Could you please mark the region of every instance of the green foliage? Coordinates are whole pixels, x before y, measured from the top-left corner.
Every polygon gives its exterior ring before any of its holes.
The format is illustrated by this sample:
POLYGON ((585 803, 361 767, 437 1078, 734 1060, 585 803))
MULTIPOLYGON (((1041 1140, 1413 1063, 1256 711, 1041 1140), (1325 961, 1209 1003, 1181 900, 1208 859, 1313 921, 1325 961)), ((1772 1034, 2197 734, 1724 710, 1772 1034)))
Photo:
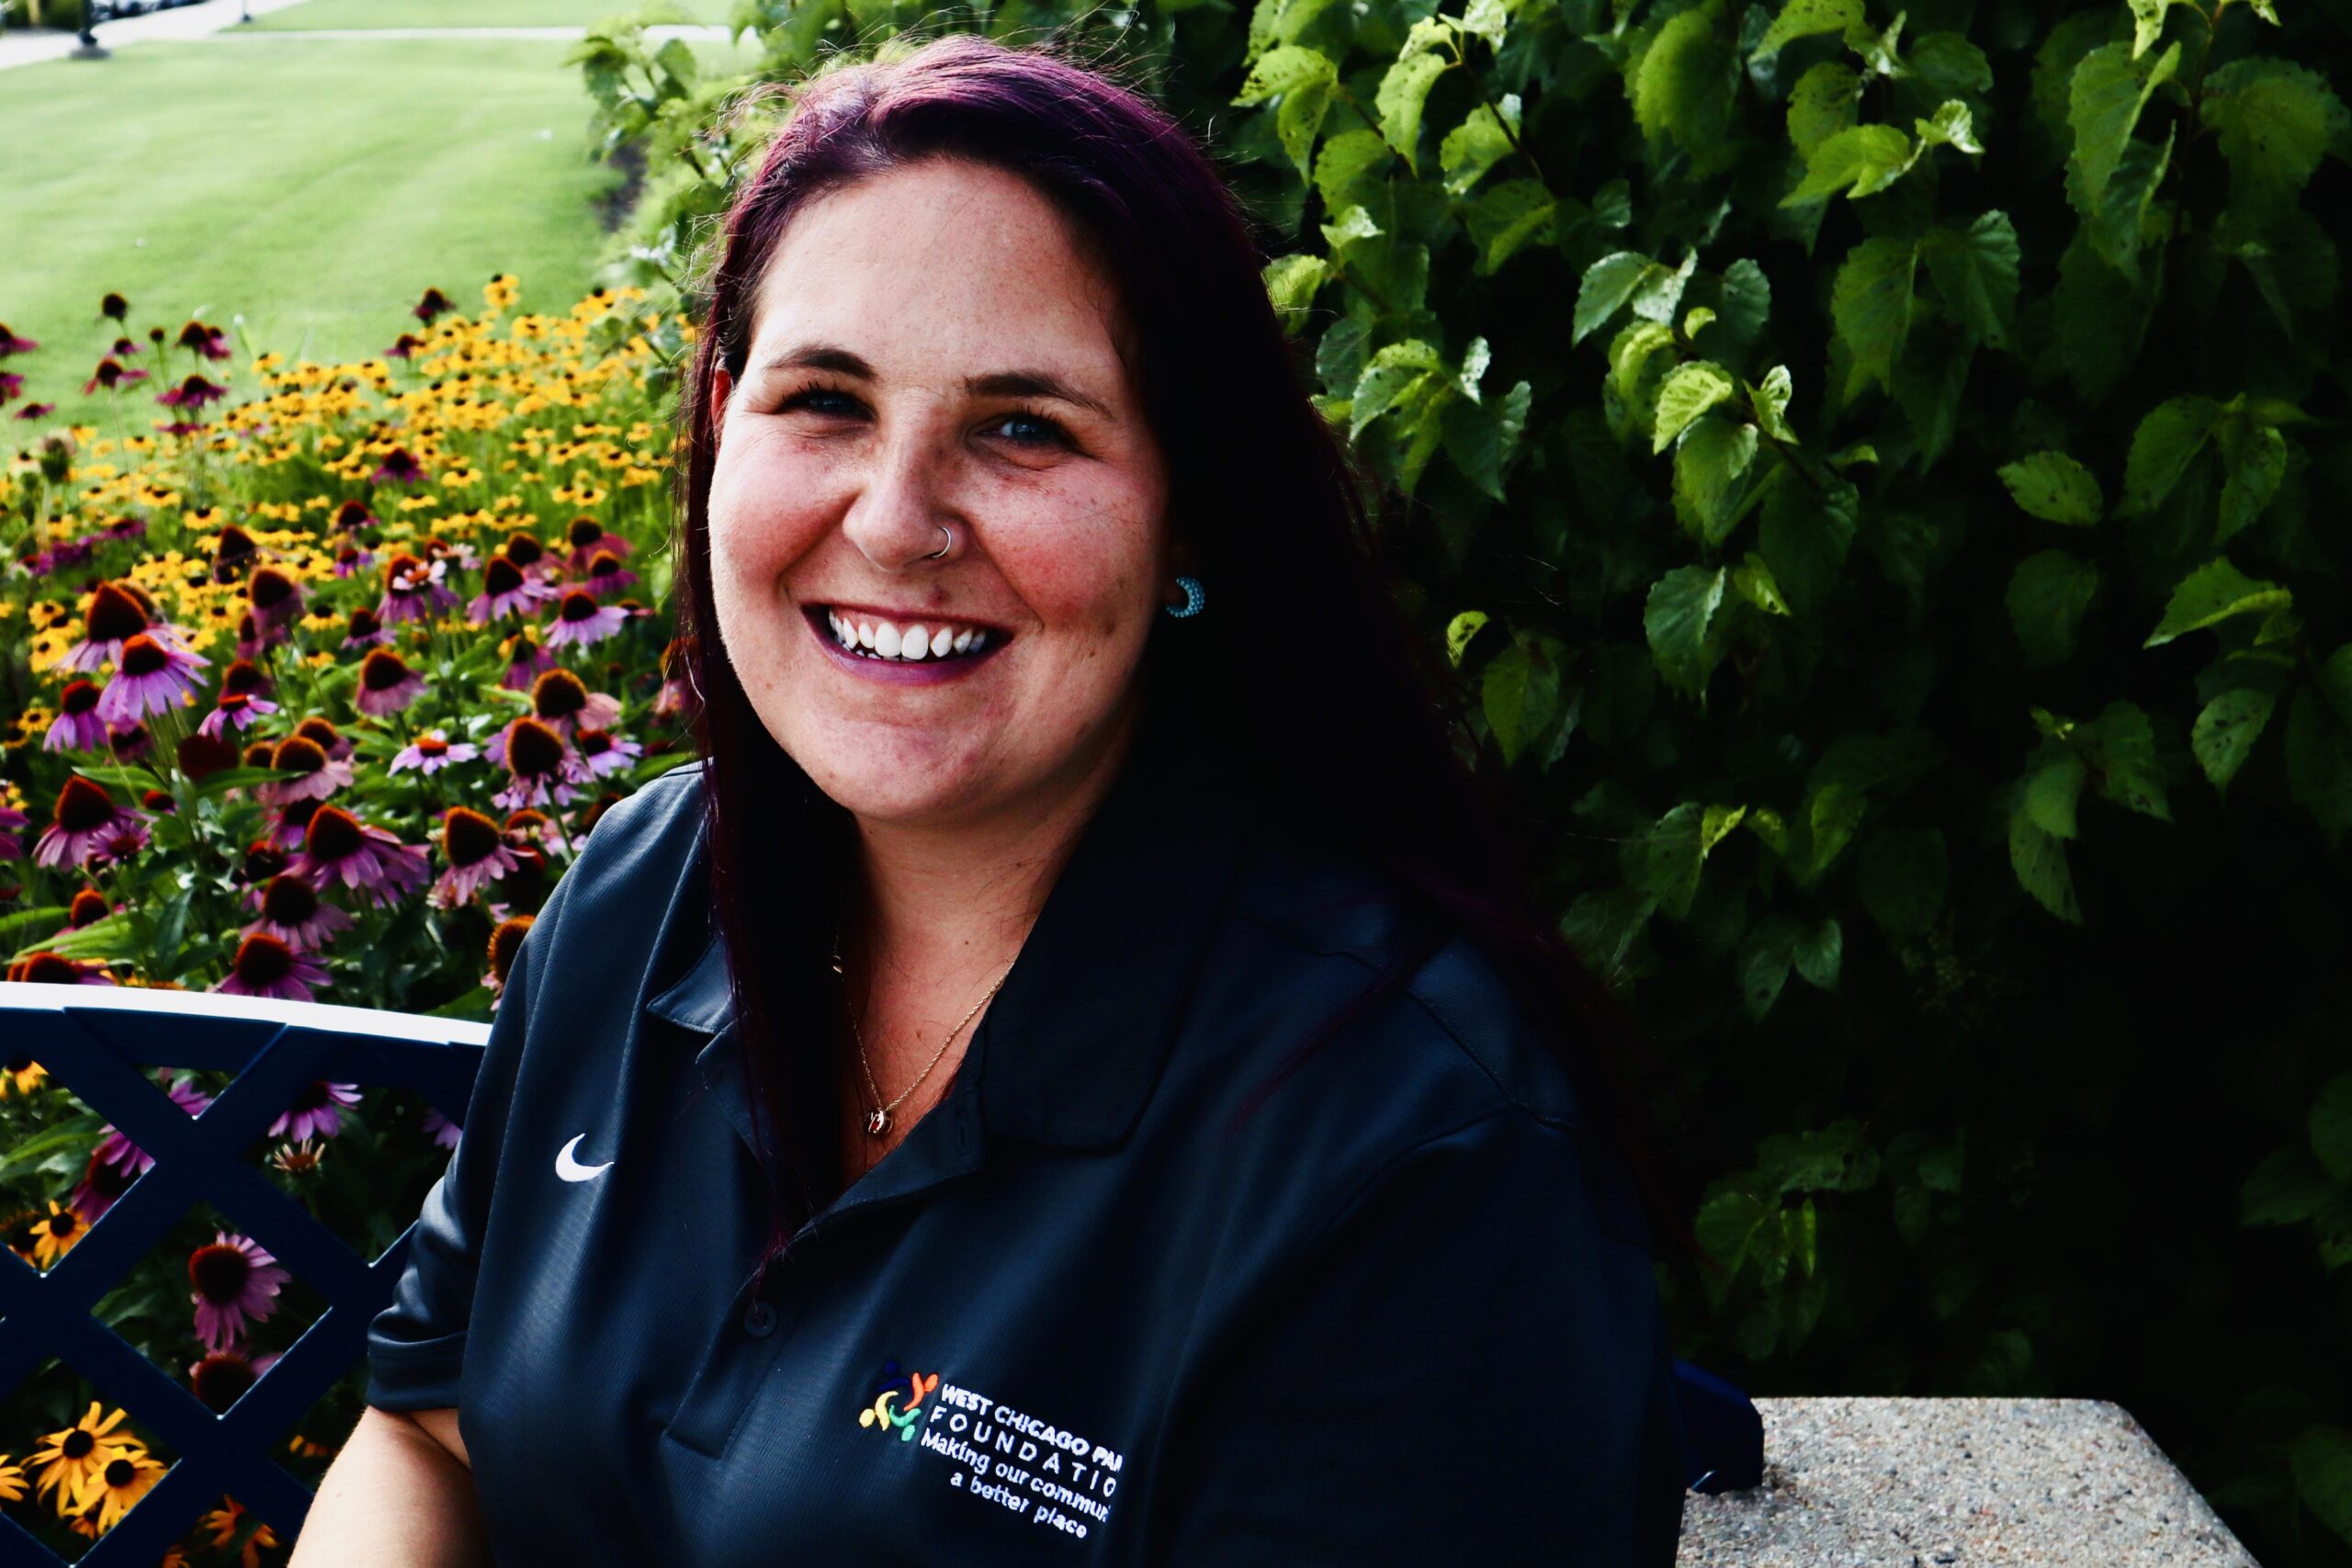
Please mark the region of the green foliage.
MULTIPOLYGON (((1313 344, 1317 393, 1381 486, 1386 547, 1461 680, 1470 724, 1554 836, 1538 871, 1566 934, 1657 1042, 1652 1129, 1684 1166, 1704 1266, 1667 1270, 1680 1349, 1793 1390, 2143 1395, 2189 1425, 2160 1435, 2274 1562, 2315 1521, 2352 1541, 2352 1400, 2247 1382, 2226 1348, 2275 1332, 2239 1300, 2293 1301, 2312 1387, 2352 1387, 2321 1276, 2352 1255, 2352 1205, 2298 1098, 2352 1066, 2345 1032, 2301 1023, 2346 1007, 2340 845, 2352 828, 2352 618, 2340 498, 2352 471, 2337 276, 2347 181, 2343 20, 2324 6, 2218 0, 1887 6, 1866 0, 1369 0, 1064 12, 1039 2, 942 25, 1125 29, 1136 78, 1217 141, 1246 198, 1289 239, 1266 278, 1289 332, 1313 344), (2120 1330, 2104 1291, 2143 1258, 2164 1260, 2164 1337, 2120 1330), (2278 1236, 2308 1222, 2317 1247, 2249 1253, 2278 1236), (2266 1040, 2262 1085, 2237 1064, 2266 1040)), ((634 243, 667 265, 720 188, 682 191, 664 160, 739 170, 757 140, 708 116, 649 128, 657 172, 634 243)), ((746 0, 775 74, 897 28, 900 13, 746 0)))

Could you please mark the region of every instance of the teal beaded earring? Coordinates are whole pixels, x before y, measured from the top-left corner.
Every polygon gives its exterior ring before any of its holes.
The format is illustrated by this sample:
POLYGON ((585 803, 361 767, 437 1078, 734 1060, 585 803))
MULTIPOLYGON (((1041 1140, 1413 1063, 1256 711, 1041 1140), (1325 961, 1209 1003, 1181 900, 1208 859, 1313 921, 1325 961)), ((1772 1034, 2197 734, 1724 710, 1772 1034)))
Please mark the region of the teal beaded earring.
POLYGON ((1188 596, 1183 607, 1162 605, 1163 612, 1172 617, 1182 618, 1197 615, 1204 605, 1205 596, 1201 581, 1196 576, 1178 576, 1176 581, 1188 596))

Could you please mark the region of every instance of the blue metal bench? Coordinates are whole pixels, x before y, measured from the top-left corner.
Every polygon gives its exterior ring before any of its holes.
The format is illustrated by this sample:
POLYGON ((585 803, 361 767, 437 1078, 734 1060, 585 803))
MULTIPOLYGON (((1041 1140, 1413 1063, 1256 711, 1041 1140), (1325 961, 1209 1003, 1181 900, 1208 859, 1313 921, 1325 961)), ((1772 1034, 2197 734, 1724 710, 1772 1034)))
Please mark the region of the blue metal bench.
MULTIPOLYGON (((29 1057, 156 1161, 45 1275, 0 1248, 0 1391, 13 1391, 50 1356, 57 1357, 177 1455, 167 1474, 77 1561, 88 1568, 150 1567, 227 1493, 290 1543, 308 1512, 311 1492, 266 1452, 364 1355, 366 1328, 390 1298, 406 1259, 407 1233, 376 1258, 364 1258, 241 1156, 311 1081, 322 1079, 412 1089, 454 1122, 462 1119, 489 1026, 354 1008, 164 990, 0 983, 0 1053, 29 1057), (331 1304, 277 1363, 226 1412, 219 1415, 95 1316, 92 1309, 197 1201, 211 1202, 331 1304), (153 1066, 235 1074, 235 1079, 198 1118, 188 1118, 147 1075, 153 1066)), ((0 1562, 62 1562, 19 1526, 0 1517, 0 1562)))

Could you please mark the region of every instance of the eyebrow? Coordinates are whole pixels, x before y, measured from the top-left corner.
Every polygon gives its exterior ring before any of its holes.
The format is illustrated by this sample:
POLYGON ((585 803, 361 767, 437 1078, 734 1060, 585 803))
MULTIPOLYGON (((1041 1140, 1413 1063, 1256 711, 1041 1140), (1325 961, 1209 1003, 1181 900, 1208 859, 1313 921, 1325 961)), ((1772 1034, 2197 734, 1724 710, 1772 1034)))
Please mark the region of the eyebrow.
MULTIPOLYGON (((1100 401, 1083 392, 1063 376, 1048 369, 1022 367, 965 378, 966 392, 979 396, 1038 397, 1059 400, 1088 410, 1107 422, 1118 423, 1116 416, 1100 401)), ((879 379, 866 361, 852 351, 831 344, 811 342, 787 347, 762 363, 761 371, 800 367, 828 370, 867 381, 879 379)))

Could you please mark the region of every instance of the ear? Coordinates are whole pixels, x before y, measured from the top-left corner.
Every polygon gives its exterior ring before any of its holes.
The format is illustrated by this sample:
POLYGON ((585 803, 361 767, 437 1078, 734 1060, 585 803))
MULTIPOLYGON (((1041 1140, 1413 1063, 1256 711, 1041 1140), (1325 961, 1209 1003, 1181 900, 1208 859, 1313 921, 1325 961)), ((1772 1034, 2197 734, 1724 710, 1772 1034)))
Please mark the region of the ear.
POLYGON ((1187 602, 1188 596, 1175 580, 1180 575, 1198 575, 1198 556, 1190 540, 1182 531, 1174 531, 1166 553, 1166 566, 1159 594, 1162 603, 1170 606, 1180 606, 1187 602))
POLYGON ((712 438, 714 448, 718 445, 723 435, 723 425, 733 386, 732 378, 723 363, 714 364, 710 384, 712 405, 712 438))

